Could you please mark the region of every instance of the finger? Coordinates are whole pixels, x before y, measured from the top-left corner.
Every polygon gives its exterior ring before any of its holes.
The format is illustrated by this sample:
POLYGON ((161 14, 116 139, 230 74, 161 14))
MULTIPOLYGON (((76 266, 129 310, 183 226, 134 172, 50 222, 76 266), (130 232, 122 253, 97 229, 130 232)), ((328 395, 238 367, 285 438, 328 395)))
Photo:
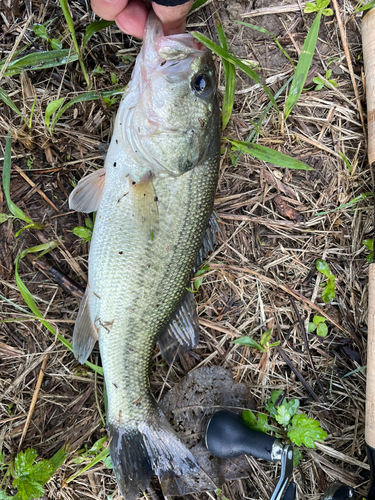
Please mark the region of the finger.
POLYGON ((142 38, 144 33, 145 26, 148 15, 148 8, 142 0, 130 0, 125 9, 120 12, 116 17, 116 22, 119 28, 126 33, 133 36, 137 38, 142 38))
POLYGON ((106 20, 115 20, 116 16, 122 11, 123 11, 128 3, 128 0, 91 0, 91 6, 93 11, 100 17, 106 20))
POLYGON ((189 0, 189 1, 181 5, 171 7, 160 5, 152 1, 153 10, 162 22, 164 33, 164 35, 170 35, 182 33, 185 31, 186 22, 186 18, 189 11, 193 3, 193 0, 189 0))

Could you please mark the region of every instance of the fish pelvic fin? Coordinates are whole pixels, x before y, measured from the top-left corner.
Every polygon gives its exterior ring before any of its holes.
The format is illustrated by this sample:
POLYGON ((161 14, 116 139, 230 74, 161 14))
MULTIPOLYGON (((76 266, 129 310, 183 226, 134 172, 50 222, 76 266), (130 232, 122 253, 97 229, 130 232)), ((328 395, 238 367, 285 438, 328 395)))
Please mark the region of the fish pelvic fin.
POLYGON ((82 364, 87 360, 95 344, 99 339, 99 333, 92 321, 89 306, 89 300, 90 288, 88 284, 81 303, 74 328, 72 344, 73 348, 73 352, 78 361, 82 364))
POLYGON ((194 474, 198 474, 200 469, 194 457, 179 439, 159 408, 155 408, 156 414, 152 413, 152 417, 136 426, 123 428, 109 422, 107 424, 109 434, 111 439, 110 444, 110 452, 114 471, 121 494, 127 500, 135 500, 139 495, 139 490, 144 491, 148 486, 152 475, 158 475, 161 481, 170 477, 194 474))
POLYGON ((89 213, 97 211, 99 208, 103 190, 105 181, 105 169, 101 168, 91 173, 80 180, 75 188, 69 196, 69 208, 79 212, 89 213))
POLYGON ((181 302, 172 317, 168 325, 164 331, 159 337, 157 342, 163 357, 170 366, 182 353, 194 348, 199 342, 199 328, 197 310, 194 294, 190 291, 186 291, 181 302))
POLYGON ((148 238, 152 241, 157 230, 159 219, 157 200, 158 202, 153 183, 153 177, 151 172, 148 172, 137 182, 130 178, 130 195, 132 207, 132 214, 143 229, 148 238))

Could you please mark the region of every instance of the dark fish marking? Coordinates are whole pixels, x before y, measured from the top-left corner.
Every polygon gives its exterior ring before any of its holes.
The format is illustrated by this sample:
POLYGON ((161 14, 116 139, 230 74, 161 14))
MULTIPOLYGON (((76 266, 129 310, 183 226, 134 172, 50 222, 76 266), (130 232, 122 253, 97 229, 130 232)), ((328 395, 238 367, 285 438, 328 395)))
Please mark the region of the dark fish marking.
POLYGON ((156 195, 154 198, 154 202, 157 202, 158 201, 158 197, 156 195))
POLYGON ((123 253, 123 251, 119 251, 119 254, 122 255, 123 253))
POLYGON ((119 420, 119 424, 121 427, 122 419, 122 411, 120 408, 119 413, 119 418, 118 416, 119 420))
POLYGON ((97 294, 94 292, 93 293, 100 301, 101 299, 101 297, 97 294))
POLYGON ((116 144, 118 144, 118 140, 117 139, 115 140, 116 144))
POLYGON ((109 321, 103 322, 102 323, 101 318, 96 318, 95 323, 94 321, 94 326, 96 326, 95 324, 97 321, 99 325, 107 331, 107 333, 110 333, 110 331, 113 325, 114 321, 113 319, 110 323, 109 321))
POLYGON ((159 65, 161 66, 164 66, 166 64, 166 60, 162 61, 163 62, 159 65))
POLYGON ((117 166, 117 162, 114 162, 113 167, 116 167, 117 166))
POLYGON ((134 181, 132 181, 132 185, 136 185, 136 182, 134 181))
POLYGON ((117 201, 118 204, 123 198, 129 194, 129 192, 126 193, 120 197, 117 201))
POLYGON ((142 396, 139 396, 139 397, 136 401, 132 402, 132 405, 139 406, 141 406, 142 396))
POLYGON ((118 386, 113 382, 112 383, 113 385, 117 390, 118 386))

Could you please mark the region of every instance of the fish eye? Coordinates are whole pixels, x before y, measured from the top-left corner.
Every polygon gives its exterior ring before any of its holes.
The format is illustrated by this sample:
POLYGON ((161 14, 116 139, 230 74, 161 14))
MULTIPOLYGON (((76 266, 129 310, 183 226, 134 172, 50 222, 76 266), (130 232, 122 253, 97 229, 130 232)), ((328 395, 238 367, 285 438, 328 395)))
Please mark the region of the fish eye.
POLYGON ((212 79, 211 78, 209 74, 205 73, 198 73, 192 78, 191 83, 192 88, 195 93, 199 96, 205 97, 209 95, 213 89, 212 79))

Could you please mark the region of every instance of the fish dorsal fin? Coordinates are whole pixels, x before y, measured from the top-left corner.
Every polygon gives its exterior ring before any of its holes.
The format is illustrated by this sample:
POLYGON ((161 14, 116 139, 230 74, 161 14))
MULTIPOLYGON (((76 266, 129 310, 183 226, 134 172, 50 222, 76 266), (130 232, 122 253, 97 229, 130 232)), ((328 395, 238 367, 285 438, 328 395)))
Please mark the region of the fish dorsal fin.
POLYGON ((101 168, 81 179, 69 197, 69 208, 80 212, 89 213, 97 211, 99 207, 105 181, 105 169, 101 168))
POLYGON ((167 362, 170 365, 184 352, 196 346, 199 341, 199 330, 198 319, 195 300, 192 292, 187 291, 165 330, 158 338, 158 345, 163 357, 167 362))
POLYGON ((205 259, 206 260, 209 255, 214 249, 217 244, 217 235, 222 233, 218 222, 218 216, 214 211, 210 216, 207 228, 203 236, 201 246, 198 253, 195 265, 195 269, 199 268, 205 259))
POLYGON ((136 219, 138 223, 144 230, 146 234, 152 241, 158 225, 158 212, 157 199, 153 183, 152 173, 148 172, 137 182, 130 178, 129 180, 130 184, 130 194, 132 206, 132 214, 136 219))
POLYGON ((82 364, 87 360, 95 344, 99 339, 99 333, 95 328, 90 315, 89 302, 90 288, 88 284, 81 303, 74 328, 72 344, 73 346, 73 352, 78 361, 82 364))

